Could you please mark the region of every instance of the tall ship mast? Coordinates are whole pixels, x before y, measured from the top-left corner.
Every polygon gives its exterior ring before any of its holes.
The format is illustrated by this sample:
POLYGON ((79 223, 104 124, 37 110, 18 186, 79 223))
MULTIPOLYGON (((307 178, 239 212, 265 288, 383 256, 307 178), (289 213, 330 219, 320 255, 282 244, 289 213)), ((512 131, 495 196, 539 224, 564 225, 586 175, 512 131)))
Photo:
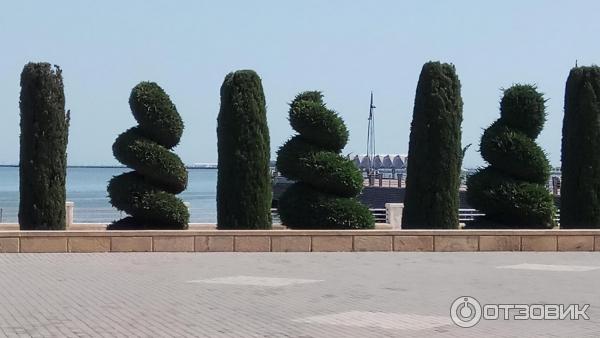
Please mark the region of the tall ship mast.
POLYGON ((369 164, 368 163, 367 174, 370 175, 374 173, 374 156, 376 155, 375 132, 375 126, 374 109, 376 108, 373 101, 373 93, 371 90, 370 101, 370 105, 368 122, 367 145, 367 156, 369 164))

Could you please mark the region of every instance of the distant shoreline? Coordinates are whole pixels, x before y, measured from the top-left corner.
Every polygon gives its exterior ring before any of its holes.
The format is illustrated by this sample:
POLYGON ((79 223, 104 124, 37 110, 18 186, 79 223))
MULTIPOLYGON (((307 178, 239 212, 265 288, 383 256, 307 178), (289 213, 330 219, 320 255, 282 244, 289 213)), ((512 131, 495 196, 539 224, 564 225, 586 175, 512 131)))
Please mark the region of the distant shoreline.
MULTIPOLYGON (((127 166, 119 165, 68 165, 67 168, 80 168, 95 169, 106 168, 123 169, 128 168, 127 166)), ((217 169, 216 163, 215 165, 190 166, 186 166, 186 169, 217 169)), ((17 164, 0 164, 0 168, 3 167, 19 167, 19 165, 17 164)))

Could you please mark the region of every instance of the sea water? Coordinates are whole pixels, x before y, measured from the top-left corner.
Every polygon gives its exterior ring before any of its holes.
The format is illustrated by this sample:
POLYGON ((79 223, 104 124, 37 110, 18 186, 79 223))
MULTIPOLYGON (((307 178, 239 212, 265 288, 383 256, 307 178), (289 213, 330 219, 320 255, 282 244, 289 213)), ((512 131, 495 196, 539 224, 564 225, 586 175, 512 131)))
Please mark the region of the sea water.
MULTIPOLYGON (((67 200, 75 203, 74 216, 74 223, 105 223, 120 219, 126 215, 117 210, 110 205, 106 189, 109 180, 114 176, 131 170, 127 168, 84 168, 78 167, 67 169, 67 200)), ((217 169, 190 169, 187 190, 178 195, 183 201, 190 203, 190 223, 216 223, 216 191, 217 169)), ((0 204, 1 222, 17 222, 19 199, 19 167, 0 167, 0 204)))

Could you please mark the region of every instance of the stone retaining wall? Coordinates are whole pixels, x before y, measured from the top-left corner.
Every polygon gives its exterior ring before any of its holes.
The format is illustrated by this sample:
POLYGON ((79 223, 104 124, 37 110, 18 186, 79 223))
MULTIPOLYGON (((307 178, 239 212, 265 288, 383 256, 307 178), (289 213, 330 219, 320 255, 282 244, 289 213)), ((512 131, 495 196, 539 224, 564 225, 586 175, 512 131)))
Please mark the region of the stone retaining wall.
POLYGON ((0 231, 0 252, 47 252, 236 252, 324 252, 341 251, 345 252, 358 251, 457 251, 600 251, 600 230, 364 230, 338 231, 326 230, 308 231, 292 230, 248 231, 212 230, 155 231, 101 231, 96 230, 84 231, 70 230, 72 231, 0 231))

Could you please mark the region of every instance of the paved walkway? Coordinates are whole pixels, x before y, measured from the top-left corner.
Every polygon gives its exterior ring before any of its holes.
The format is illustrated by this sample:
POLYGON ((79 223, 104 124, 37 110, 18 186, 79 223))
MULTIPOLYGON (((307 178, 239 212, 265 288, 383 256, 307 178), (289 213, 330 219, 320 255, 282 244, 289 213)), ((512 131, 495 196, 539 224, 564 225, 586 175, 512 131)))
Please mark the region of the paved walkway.
POLYGON ((595 253, 280 253, 241 254, 237 253, 169 253, 113 254, 0 254, 0 336, 47 337, 387 337, 594 337, 600 336, 600 255, 595 253), (459 296, 473 296, 481 303, 519 303, 591 304, 588 314, 591 320, 567 321, 549 321, 483 320, 471 328, 460 328, 452 323, 449 316, 451 303, 459 296))

